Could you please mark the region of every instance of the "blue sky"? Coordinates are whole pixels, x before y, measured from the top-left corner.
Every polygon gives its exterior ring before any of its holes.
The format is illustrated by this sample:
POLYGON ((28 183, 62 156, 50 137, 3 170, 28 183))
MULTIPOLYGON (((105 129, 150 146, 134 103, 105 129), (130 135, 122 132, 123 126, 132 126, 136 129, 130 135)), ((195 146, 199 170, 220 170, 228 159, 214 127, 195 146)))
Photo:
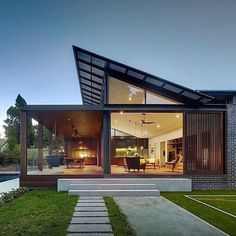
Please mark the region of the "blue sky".
MULTIPOLYGON (((121 62, 194 89, 236 89, 236 81, 235 77, 236 71, 236 0, 159 0, 154 1, 128 0, 101 0, 97 1, 87 0, 42 0, 38 1, 26 0, 0 0, 0 127, 6 117, 6 109, 13 104, 18 92, 25 98, 28 104, 81 104, 81 99, 72 50, 72 45, 76 45, 121 62)), ((0 134, 4 130, 0 128, 0 134)))

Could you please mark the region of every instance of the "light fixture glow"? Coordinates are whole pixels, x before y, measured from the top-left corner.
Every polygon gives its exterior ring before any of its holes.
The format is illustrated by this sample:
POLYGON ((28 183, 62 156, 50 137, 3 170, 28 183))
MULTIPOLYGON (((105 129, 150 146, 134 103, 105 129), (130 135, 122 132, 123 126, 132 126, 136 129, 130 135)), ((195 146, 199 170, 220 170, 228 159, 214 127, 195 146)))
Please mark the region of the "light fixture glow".
POLYGON ((123 111, 120 111, 120 114, 123 115, 123 111))
POLYGON ((128 97, 129 101, 132 101, 132 98, 130 96, 129 99, 128 97))
POLYGON ((160 126, 161 125, 157 124, 157 128, 160 128, 160 126))
POLYGON ((177 113, 176 118, 179 118, 181 116, 178 114, 177 113))

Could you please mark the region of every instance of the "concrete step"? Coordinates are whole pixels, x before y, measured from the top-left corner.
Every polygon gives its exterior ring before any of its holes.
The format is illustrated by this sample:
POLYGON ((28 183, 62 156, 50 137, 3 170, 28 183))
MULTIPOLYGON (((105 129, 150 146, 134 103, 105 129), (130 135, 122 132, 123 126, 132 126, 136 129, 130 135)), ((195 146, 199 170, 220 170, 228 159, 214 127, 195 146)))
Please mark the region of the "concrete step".
MULTIPOLYGON (((82 187, 74 187, 80 189, 85 190, 85 185, 92 185, 86 188, 88 189, 93 188, 94 190, 96 185, 101 185, 101 186, 97 187, 98 190, 101 189, 102 184, 104 188, 105 185, 107 190, 108 188, 109 190, 109 185, 113 185, 112 189, 113 188, 118 190, 119 188, 118 189, 119 184, 126 185, 129 190, 128 186, 135 185, 145 185, 149 186, 144 188, 150 188, 150 191, 153 187, 152 184, 155 184, 157 189, 161 191, 169 191, 173 192, 178 191, 191 191, 191 179, 183 178, 91 178, 87 179, 84 178, 80 179, 58 179, 57 190, 60 191, 66 191, 70 190, 70 186, 73 185, 84 185, 83 189, 82 187)), ((139 186, 137 186, 137 189, 139 189, 139 186)))
POLYGON ((149 190, 153 190, 157 189, 157 188, 156 184, 151 184, 147 183, 143 184, 135 183, 98 183, 94 184, 89 183, 89 184, 80 183, 78 184, 70 184, 70 190, 128 190, 132 189, 132 190, 136 189, 149 190))
POLYGON ((115 190, 117 189, 98 190, 84 190, 80 189, 82 190, 69 190, 69 195, 89 196, 101 196, 120 197, 141 197, 148 196, 146 197, 156 196, 160 196, 160 191, 156 189, 149 190, 145 189, 129 189, 131 190, 125 189, 121 190, 123 189, 115 190))

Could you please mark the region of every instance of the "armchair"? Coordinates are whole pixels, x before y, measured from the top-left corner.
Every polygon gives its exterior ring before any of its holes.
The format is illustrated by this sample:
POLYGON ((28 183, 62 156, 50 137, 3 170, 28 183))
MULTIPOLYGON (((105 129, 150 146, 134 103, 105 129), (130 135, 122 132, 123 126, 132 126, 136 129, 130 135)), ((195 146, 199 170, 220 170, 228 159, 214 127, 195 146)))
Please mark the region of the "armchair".
POLYGON ((142 168, 144 172, 145 171, 146 165, 146 163, 141 164, 140 161, 140 156, 136 156, 134 157, 125 157, 125 158, 127 165, 128 171, 130 171, 130 169, 135 169, 133 170, 137 169, 139 173, 140 168, 141 170, 142 168))

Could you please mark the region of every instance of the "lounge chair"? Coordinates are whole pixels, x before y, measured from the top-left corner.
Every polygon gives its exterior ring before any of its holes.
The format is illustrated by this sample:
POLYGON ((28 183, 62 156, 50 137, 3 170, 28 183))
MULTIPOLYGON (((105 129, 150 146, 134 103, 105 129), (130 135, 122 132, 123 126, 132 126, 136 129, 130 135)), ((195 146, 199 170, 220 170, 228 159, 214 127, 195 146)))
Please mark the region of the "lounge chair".
POLYGON ((160 170, 160 166, 159 159, 157 158, 149 158, 148 160, 147 158, 146 167, 149 166, 154 166, 154 169, 156 169, 156 167, 159 167, 160 170))
POLYGON ((177 168, 180 164, 183 158, 183 156, 178 154, 176 154, 176 159, 170 162, 165 162, 166 165, 172 166, 172 170, 174 173, 176 166, 177 168))

